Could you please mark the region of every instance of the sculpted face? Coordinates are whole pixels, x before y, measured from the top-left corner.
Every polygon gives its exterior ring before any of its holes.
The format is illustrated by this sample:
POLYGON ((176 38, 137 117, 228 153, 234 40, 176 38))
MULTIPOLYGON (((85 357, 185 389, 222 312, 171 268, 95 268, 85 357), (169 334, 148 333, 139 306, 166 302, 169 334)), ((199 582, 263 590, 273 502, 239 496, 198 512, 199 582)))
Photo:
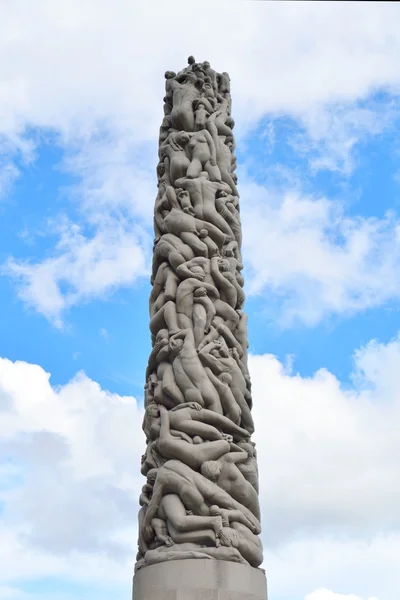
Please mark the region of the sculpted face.
POLYGON ((180 143, 184 145, 188 143, 190 139, 190 137, 188 133, 187 132, 183 132, 178 136, 177 141, 180 143))
POLYGON ((183 340, 181 339, 174 339, 170 341, 170 347, 172 351, 177 352, 182 348, 183 344, 183 340))
POLYGON ((153 418, 158 418, 160 413, 159 410, 158 406, 156 404, 152 404, 147 407, 147 413, 150 418, 155 419, 153 418))
POLYGON ((218 262, 218 265, 221 271, 229 271, 230 269, 230 262, 224 259, 220 259, 218 262))
POLYGON ((229 353, 228 349, 222 346, 220 349, 220 356, 224 358, 228 358, 229 357, 229 353))

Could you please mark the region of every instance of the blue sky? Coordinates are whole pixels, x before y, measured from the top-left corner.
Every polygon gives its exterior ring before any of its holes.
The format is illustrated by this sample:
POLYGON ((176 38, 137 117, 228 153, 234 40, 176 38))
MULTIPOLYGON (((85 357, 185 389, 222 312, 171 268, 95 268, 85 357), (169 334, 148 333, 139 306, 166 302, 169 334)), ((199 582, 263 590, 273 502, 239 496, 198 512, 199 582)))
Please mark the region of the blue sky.
POLYGON ((394 3, 206 3, 188 28, 182 3, 157 4, 157 8, 121 0, 119 12, 110 1, 54 4, 45 0, 16 0, 1 7, 0 180, 0 408, 2 412, 0 466, 0 600, 129 598, 136 539, 136 500, 142 482, 137 470, 144 445, 141 430, 143 382, 150 345, 148 329, 149 276, 158 128, 162 119, 163 71, 183 68, 189 53, 231 76, 241 198, 248 319, 264 527, 265 563, 271 596, 279 600, 399 600, 398 559, 400 549, 398 463, 400 448, 397 431, 400 408, 396 374, 400 366, 400 219, 399 76, 398 6, 394 3), (226 35, 203 37, 211 16, 226 27, 226 35), (167 21, 178 33, 168 34, 167 21))

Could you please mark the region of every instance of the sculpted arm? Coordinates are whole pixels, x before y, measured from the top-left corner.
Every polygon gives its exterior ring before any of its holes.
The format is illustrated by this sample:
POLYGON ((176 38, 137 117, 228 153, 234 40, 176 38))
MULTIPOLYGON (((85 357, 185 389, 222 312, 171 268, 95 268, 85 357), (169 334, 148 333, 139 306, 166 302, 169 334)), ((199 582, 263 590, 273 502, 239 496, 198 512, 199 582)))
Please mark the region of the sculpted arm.
POLYGON ((165 275, 165 271, 167 267, 167 263, 162 263, 157 270, 156 276, 155 276, 152 290, 150 296, 150 300, 149 298, 150 305, 153 304, 159 295, 163 290, 164 281, 165 275))
POLYGON ((196 277, 196 275, 192 273, 191 268, 194 266, 200 266, 205 267, 208 263, 208 259, 204 257, 196 257, 182 264, 177 267, 176 272, 181 278, 196 277))
POLYGON ((205 136, 209 147, 210 153, 210 162, 212 165, 216 165, 216 146, 212 137, 209 132, 209 131, 205 130, 204 133, 205 136))
POLYGON ((199 357, 204 365, 208 366, 215 374, 219 375, 224 372, 225 369, 217 358, 210 354, 211 350, 218 347, 215 342, 211 342, 203 347, 199 352, 199 357))

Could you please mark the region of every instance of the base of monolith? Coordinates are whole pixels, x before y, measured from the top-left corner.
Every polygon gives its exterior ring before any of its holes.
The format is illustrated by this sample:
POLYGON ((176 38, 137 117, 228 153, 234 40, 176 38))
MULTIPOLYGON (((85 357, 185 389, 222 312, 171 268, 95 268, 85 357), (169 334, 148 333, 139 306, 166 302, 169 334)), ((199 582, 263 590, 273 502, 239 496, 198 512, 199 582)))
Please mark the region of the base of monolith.
POLYGON ((133 600, 267 600, 267 586, 265 574, 262 570, 236 563, 219 560, 194 559, 168 561, 145 567, 138 570, 133 579, 133 600))

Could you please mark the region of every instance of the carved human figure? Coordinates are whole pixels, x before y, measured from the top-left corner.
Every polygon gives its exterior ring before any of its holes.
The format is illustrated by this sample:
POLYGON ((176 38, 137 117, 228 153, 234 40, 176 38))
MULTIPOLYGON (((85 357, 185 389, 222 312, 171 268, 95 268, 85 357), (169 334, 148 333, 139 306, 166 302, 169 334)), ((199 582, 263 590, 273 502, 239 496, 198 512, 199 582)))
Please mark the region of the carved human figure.
POLYGON ((173 234, 163 234, 162 237, 155 241, 153 256, 152 274, 151 283, 153 284, 159 267, 164 260, 168 260, 169 264, 175 271, 178 266, 186 262, 194 257, 194 251, 177 236, 173 234))
MULTIPOLYGON (((195 307, 196 307, 194 293, 199 289, 204 290, 209 297, 216 299, 220 296, 218 290, 214 285, 205 282, 191 276, 190 278, 184 279, 179 285, 176 292, 176 308, 178 324, 180 329, 194 328, 193 312, 195 307)), ((210 319, 211 322, 212 315, 210 319)))
MULTIPOLYGON (((216 127, 216 132, 219 136, 223 136, 223 142, 229 143, 233 143, 233 138, 232 125, 233 121, 230 116, 229 101, 225 97, 220 94, 217 94, 217 98, 218 104, 215 111, 210 116, 208 120, 209 123, 216 127)), ((230 155, 230 163, 232 160, 232 154, 229 147, 230 155)))
POLYGON ((231 229, 222 216, 216 211, 215 201, 216 193, 220 190, 224 190, 231 193, 231 189, 226 183, 222 182, 210 181, 208 173, 202 171, 200 176, 195 179, 185 178, 178 179, 175 183, 189 192, 195 212, 197 218, 202 219, 214 225, 222 231, 229 240, 235 239, 231 229))
POLYGON ((203 171, 207 172, 211 181, 221 182, 221 173, 217 163, 216 147, 212 137, 207 129, 202 129, 190 135, 190 139, 188 143, 188 149, 191 160, 186 172, 181 176, 186 176, 191 179, 199 177, 202 172, 203 171))
POLYGON ((247 565, 247 562, 236 548, 228 546, 210 547, 206 547, 193 543, 183 543, 179 544, 174 544, 172 547, 162 546, 156 549, 147 551, 145 557, 136 563, 135 570, 137 570, 144 566, 148 566, 162 562, 173 560, 196 559, 212 559, 229 561, 247 565))
POLYGON ((186 176, 186 175, 190 162, 185 149, 190 140, 190 135, 186 132, 179 131, 170 133, 166 140, 159 148, 159 159, 164 162, 166 169, 169 173, 169 180, 172 185, 178 178, 186 176))
POLYGON ((167 302, 176 298, 176 293, 180 280, 168 263, 164 262, 159 267, 155 276, 152 291, 150 295, 149 305, 150 309, 150 316, 152 316, 167 302))
POLYGON ((190 132, 194 132, 195 120, 194 122, 193 101, 200 97, 201 93, 199 89, 196 85, 198 78, 195 73, 187 72, 179 81, 175 78, 170 80, 170 88, 172 92, 173 107, 171 113, 171 123, 173 128, 190 132))
MULTIPOLYGON (((160 406, 160 422, 158 431, 157 450, 167 459, 177 459, 182 461, 187 465, 194 469, 200 469, 201 465, 208 460, 215 460, 219 458, 230 451, 230 445, 228 441, 223 438, 222 434, 207 422, 197 421, 192 418, 192 413, 181 414, 184 409, 176 412, 168 412, 164 406, 160 406), (192 444, 176 436, 171 434, 171 420, 174 430, 181 430, 192 436, 200 435, 204 440, 211 438, 212 441, 205 441, 199 444, 192 444)), ((198 414, 204 412, 200 410, 198 414)))
POLYGON ((171 81, 176 77, 176 73, 172 71, 166 71, 164 75, 165 79, 165 89, 166 93, 164 99, 164 115, 170 115, 173 107, 173 94, 171 85, 171 81))
POLYGON ((216 287, 220 290, 220 299, 230 305, 233 309, 237 309, 238 293, 235 276, 231 272, 229 260, 215 256, 210 259, 211 274, 215 282, 216 287))
POLYGON ((223 410, 223 414, 235 424, 240 424, 241 420, 241 410, 230 388, 233 379, 229 373, 224 372, 217 376, 207 367, 205 370, 210 380, 218 392, 223 410))
MULTIPOLYGON (((219 270, 219 262, 222 258, 215 254, 209 259, 202 257, 196 257, 178 266, 176 273, 181 277, 190 277, 198 279, 211 285, 220 283, 224 299, 218 298, 213 299, 217 317, 214 317, 213 321, 217 320, 217 322, 223 324, 234 332, 239 322, 239 316, 237 312, 230 303, 237 302, 237 292, 236 287, 237 283, 230 276, 226 277, 219 270), (229 303, 225 300, 229 297, 229 303)), ((214 340, 219 336, 215 336, 211 333, 206 336, 211 336, 209 342, 214 340)), ((236 345, 234 339, 231 335, 229 339, 233 340, 232 345, 236 345)))
POLYGON ((239 213, 234 205, 233 201, 235 200, 235 197, 229 194, 225 190, 221 190, 221 191, 217 193, 216 204, 216 208, 226 221, 229 224, 230 228, 233 233, 239 249, 240 249, 242 241, 242 236, 240 220, 239 213))
POLYGON ((166 190, 164 197, 164 203, 161 203, 156 214, 156 222, 161 233, 171 233, 180 237, 184 243, 195 247, 195 251, 202 253, 201 247, 197 247, 193 237, 197 237, 197 244, 204 245, 198 238, 200 230, 206 228, 209 236, 214 240, 218 247, 222 247, 226 237, 216 226, 192 215, 188 205, 186 210, 182 209, 182 203, 187 204, 189 194, 184 190, 178 190, 178 194, 172 187, 166 190), (173 204, 179 201, 179 204, 173 204))
POLYGON ((247 452, 248 458, 244 461, 236 464, 242 473, 247 481, 252 485, 257 493, 259 492, 259 478, 257 462, 256 455, 255 444, 250 441, 242 440, 237 442, 237 446, 241 449, 247 452))
POLYGON ((204 71, 206 76, 210 78, 211 84, 213 88, 215 95, 218 93, 218 86, 217 75, 216 71, 212 69, 210 64, 207 60, 202 63, 202 67, 204 71))
POLYGON ((253 528, 249 524, 240 511, 231 511, 220 508, 216 506, 210 506, 210 513, 213 515, 221 515, 223 524, 229 523, 229 525, 237 534, 237 544, 236 546, 242 556, 254 567, 260 566, 263 560, 262 549, 262 543, 258 536, 253 532, 253 528))
POLYGON ((218 341, 214 341, 209 343, 200 350, 198 355, 205 366, 209 367, 216 375, 226 372, 230 374, 232 378, 231 389, 237 403, 241 410, 241 425, 252 434, 254 431, 254 424, 249 405, 247 399, 251 397, 247 388, 246 381, 240 368, 236 360, 230 355, 227 346, 218 341))
MULTIPOLYGON (((178 494, 167 494, 162 497, 156 514, 159 520, 165 521, 168 536, 175 543, 183 543, 188 542, 210 546, 219 546, 219 536, 222 530, 222 519, 220 515, 199 516, 195 515, 188 515, 185 507, 178 494)), ((152 523, 153 530, 157 524, 153 518, 152 523)))
MULTIPOLYGON (((212 137, 215 146, 216 158, 220 170, 222 182, 223 181, 228 184, 235 196, 239 194, 233 177, 232 176, 232 154, 229 146, 225 143, 227 138, 225 129, 223 129, 225 135, 221 137, 222 124, 220 124, 219 131, 216 123, 217 113, 214 113, 208 118, 206 126, 212 137)), ((229 129, 224 123, 224 128, 229 129)))
POLYGON ((145 513, 143 527, 144 539, 152 539, 153 533, 151 526, 151 520, 156 516, 159 504, 165 494, 178 494, 186 509, 199 516, 210 516, 209 506, 216 505, 222 508, 240 510, 252 524, 256 533, 260 533, 260 525, 259 521, 252 512, 217 485, 178 460, 168 460, 163 466, 156 470, 156 478, 153 489, 152 497, 145 513))
POLYGON ((241 504, 245 506, 259 519, 260 513, 258 495, 253 486, 247 481, 242 473, 237 467, 237 463, 246 461, 248 457, 247 452, 243 451, 239 452, 230 452, 215 461, 204 462, 201 467, 201 473, 208 479, 214 482, 236 500, 241 504))
POLYGON ((180 389, 177 385, 170 360, 169 334, 167 329, 160 329, 157 333, 155 339, 155 344, 150 354, 149 361, 146 373, 147 377, 156 370, 156 381, 153 394, 154 401, 164 405, 168 408, 172 408, 185 402, 184 397, 180 389))
POLYGON ((192 315, 195 344, 196 348, 198 348, 198 346, 204 338, 206 333, 210 330, 211 323, 216 314, 216 309, 212 300, 208 295, 205 287, 201 286, 194 291, 193 298, 193 306, 192 315))
POLYGON ((194 341, 194 334, 192 329, 185 329, 171 336, 169 344, 173 359, 172 363, 175 379, 186 400, 197 402, 201 405, 222 415, 222 408, 218 393, 210 381, 199 358, 194 341))
MULTIPOLYGON (((218 281, 222 286, 223 292, 227 295, 232 292, 231 301, 235 301, 237 293, 234 285, 219 272, 218 262, 214 262, 214 258, 217 261, 221 258, 215 255, 209 259, 202 257, 196 257, 184 263, 180 264, 177 268, 177 274, 182 277, 190 277, 195 278, 202 282, 205 282, 213 286, 216 282, 214 275, 218 281), (213 260, 213 268, 214 274, 211 270, 211 262, 213 260)), ((213 299, 216 312, 218 318, 232 331, 236 330, 239 320, 239 316, 236 310, 227 302, 217 297, 213 299)), ((215 339, 215 337, 211 337, 210 341, 215 339)))
MULTIPOLYGON (((171 121, 170 114, 165 114, 164 118, 160 127, 159 134, 159 144, 161 145, 167 138, 170 132, 171 128, 171 121)), ((168 105, 164 105, 165 107, 168 105)))
MULTIPOLYGON (((198 436, 204 440, 210 441, 249 440, 249 434, 246 430, 233 423, 230 419, 225 416, 203 408, 198 404, 194 402, 189 402, 178 406, 167 412, 164 406, 159 407, 160 419, 156 418, 152 423, 151 430, 151 438, 156 439, 159 434, 162 421, 161 417, 164 417, 164 431, 167 431, 167 426, 172 428, 175 431, 181 431, 192 437, 198 436)), ((229 450, 226 445, 220 446, 219 449, 229 450)), ((198 444, 200 449, 204 444, 198 444)), ((221 452, 220 456, 225 453, 221 452)))
POLYGON ((204 130, 206 127, 207 119, 210 113, 210 112, 207 108, 207 103, 205 99, 200 98, 195 104, 196 109, 194 115, 195 113, 195 131, 204 130))
POLYGON ((230 77, 228 73, 226 72, 222 72, 222 73, 217 75, 217 78, 219 93, 225 97, 229 94, 230 94, 230 77))

